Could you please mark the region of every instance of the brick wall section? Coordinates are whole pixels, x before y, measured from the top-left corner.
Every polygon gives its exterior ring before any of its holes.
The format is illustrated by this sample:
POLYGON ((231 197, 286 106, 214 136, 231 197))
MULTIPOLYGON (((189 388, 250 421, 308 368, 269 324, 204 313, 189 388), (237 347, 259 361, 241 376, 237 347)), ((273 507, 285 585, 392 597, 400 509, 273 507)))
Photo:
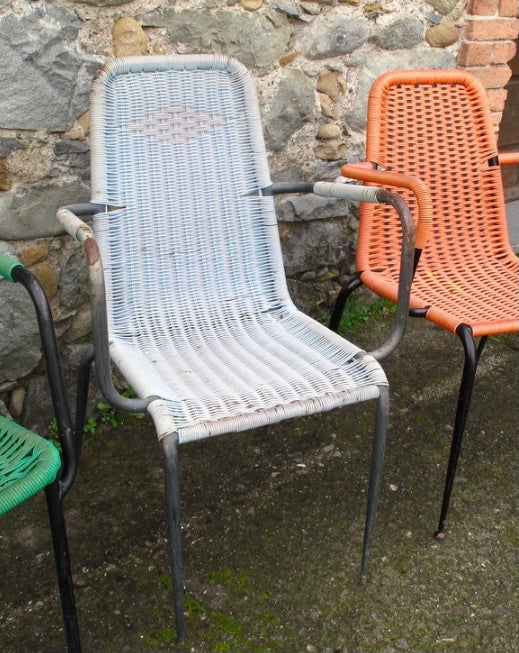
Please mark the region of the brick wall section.
POLYGON ((481 80, 487 91, 495 125, 497 130, 500 122, 507 94, 504 88, 512 74, 507 64, 515 54, 519 29, 519 0, 470 0, 467 7, 467 19, 458 56, 459 66, 470 70, 481 80))

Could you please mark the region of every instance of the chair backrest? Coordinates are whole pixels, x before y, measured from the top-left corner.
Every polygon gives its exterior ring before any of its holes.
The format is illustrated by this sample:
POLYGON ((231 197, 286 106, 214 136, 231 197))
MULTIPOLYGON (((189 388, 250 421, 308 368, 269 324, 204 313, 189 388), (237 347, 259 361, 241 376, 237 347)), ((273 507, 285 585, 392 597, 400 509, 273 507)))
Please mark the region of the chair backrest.
POLYGON ((273 199, 259 193, 271 183, 254 85, 246 69, 238 62, 222 56, 185 56, 128 58, 111 62, 102 69, 94 84, 91 103, 92 201, 106 205, 107 212, 94 216, 94 229, 101 251, 105 271, 110 331, 122 335, 148 328, 169 330, 178 321, 195 329, 225 313, 227 303, 246 317, 248 311, 280 310, 280 304, 288 301, 273 199))
MULTIPOLYGON (((420 268, 427 268, 431 274, 437 264, 447 265, 463 257, 514 256, 509 246, 501 175, 494 131, 485 89, 473 75, 463 70, 411 70, 389 72, 376 79, 369 97, 366 160, 388 170, 417 176, 424 181, 430 192, 434 209, 433 225, 421 258, 420 268)), ((386 210, 364 204, 361 209, 362 228, 358 238, 357 263, 359 269, 372 269, 384 267, 395 242, 399 239, 397 221, 387 218, 386 210)), ((415 202, 411 194, 405 191, 405 198, 414 210, 415 202)))

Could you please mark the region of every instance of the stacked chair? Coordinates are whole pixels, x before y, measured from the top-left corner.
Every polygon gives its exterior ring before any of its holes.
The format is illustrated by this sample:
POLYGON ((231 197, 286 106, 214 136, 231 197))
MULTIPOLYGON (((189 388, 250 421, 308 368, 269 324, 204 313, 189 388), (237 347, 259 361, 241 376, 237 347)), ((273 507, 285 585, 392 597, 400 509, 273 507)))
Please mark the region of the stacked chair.
MULTIPOLYGON (((73 483, 76 472, 79 452, 79 443, 74 436, 66 395, 50 307, 43 289, 37 280, 23 265, 4 255, 0 255, 0 275, 14 282, 18 282, 26 288, 33 302, 38 322, 60 442, 60 450, 50 441, 5 417, 0 415, 0 514, 5 514, 42 490, 45 491, 50 522, 68 653, 80 653, 80 640, 63 508, 63 499, 73 483)), ((31 644, 27 641, 27 650, 31 650, 31 644)))
POLYGON ((84 416, 91 363, 95 361, 96 379, 107 401, 121 410, 150 413, 163 453, 166 500, 177 637, 185 639, 178 446, 182 443, 249 429, 372 399, 377 404, 361 572, 366 577, 380 486, 389 407, 387 380, 379 361, 393 350, 404 333, 413 263, 414 224, 406 203, 394 192, 359 185, 326 182, 273 184, 270 179, 253 79, 238 61, 219 55, 129 57, 108 62, 95 78, 91 99, 91 203, 60 208, 56 219, 84 248, 92 308, 94 344, 81 365, 79 419, 84 416), (398 308, 393 332, 380 349, 367 353, 296 309, 287 290, 275 211, 274 194, 298 192, 343 199, 346 203, 364 201, 392 206, 400 220, 398 308), (135 399, 121 396, 115 389, 110 372, 113 363, 136 393, 135 399))
MULTIPOLYGON (((478 362, 489 336, 517 332, 519 328, 519 262, 509 243, 500 166, 519 163, 519 153, 499 153, 485 89, 471 73, 463 70, 410 70, 387 72, 374 82, 369 96, 366 161, 343 166, 342 173, 346 178, 397 190, 409 204, 416 218, 415 270, 411 296, 411 315, 424 318, 460 338, 465 355, 441 510, 435 537, 441 541, 445 536, 445 523, 473 389, 478 362)), ((397 297, 400 231, 393 211, 363 203, 361 210, 357 257, 357 274, 340 291, 329 326, 337 331, 348 296, 362 284, 382 297, 395 301, 397 297)))

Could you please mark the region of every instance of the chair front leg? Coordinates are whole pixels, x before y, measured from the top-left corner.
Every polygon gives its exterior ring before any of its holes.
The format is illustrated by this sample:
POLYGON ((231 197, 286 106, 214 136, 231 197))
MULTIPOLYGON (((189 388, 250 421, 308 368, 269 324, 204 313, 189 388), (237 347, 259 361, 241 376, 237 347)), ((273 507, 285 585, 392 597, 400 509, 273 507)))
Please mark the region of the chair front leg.
POLYGON ((466 423, 470 405, 478 362, 487 338, 483 337, 478 348, 472 335, 472 330, 466 325, 461 325, 456 331, 463 344, 465 359, 458 399, 457 408, 447 472, 438 527, 434 534, 435 539, 441 541, 445 539, 445 523, 458 462, 466 423))
POLYGON ((80 638, 72 576, 65 523, 59 481, 57 480, 45 488, 54 552, 62 609, 68 653, 80 653, 81 649, 80 638))
POLYGON ((361 570, 361 580, 365 581, 367 577, 372 545, 378 500, 381 488, 383 465, 388 426, 389 412, 389 390, 387 386, 379 386, 380 393, 377 404, 377 409, 374 435, 372 449, 371 464, 369 482, 367 511, 366 515, 361 570))
POLYGON ((178 435, 174 433, 162 438, 163 461, 165 486, 170 559, 172 572, 173 592, 177 638, 178 642, 182 643, 185 639, 184 616, 184 595, 182 561, 182 546, 181 523, 178 445, 178 435))

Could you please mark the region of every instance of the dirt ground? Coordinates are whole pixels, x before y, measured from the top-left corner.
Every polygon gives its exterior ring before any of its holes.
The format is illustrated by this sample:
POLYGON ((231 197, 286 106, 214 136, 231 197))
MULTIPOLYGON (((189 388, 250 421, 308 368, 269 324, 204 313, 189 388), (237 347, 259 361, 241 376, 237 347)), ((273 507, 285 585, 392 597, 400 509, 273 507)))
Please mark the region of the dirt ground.
MULTIPOLYGON (((391 386, 392 410, 384 476, 369 581, 361 585, 359 576, 368 465, 374 405, 367 403, 250 432, 183 445, 180 450, 185 559, 186 613, 186 645, 176 647, 167 554, 160 451, 149 419, 133 420, 115 429, 104 428, 86 438, 80 474, 65 503, 84 653, 164 651, 223 652, 344 653, 409 651, 415 653, 513 653, 519 650, 518 426, 519 340, 515 334, 490 340, 481 362, 449 514, 447 539, 441 544, 432 539, 440 505, 463 352, 457 339, 423 321, 413 320, 402 345, 385 364, 391 386)), ((0 574, 2 581, 0 649, 3 653, 54 653, 65 649, 44 499, 42 494, 3 517, 0 523, 0 574)), ((361 338, 373 327, 372 320, 361 327, 361 338)))

